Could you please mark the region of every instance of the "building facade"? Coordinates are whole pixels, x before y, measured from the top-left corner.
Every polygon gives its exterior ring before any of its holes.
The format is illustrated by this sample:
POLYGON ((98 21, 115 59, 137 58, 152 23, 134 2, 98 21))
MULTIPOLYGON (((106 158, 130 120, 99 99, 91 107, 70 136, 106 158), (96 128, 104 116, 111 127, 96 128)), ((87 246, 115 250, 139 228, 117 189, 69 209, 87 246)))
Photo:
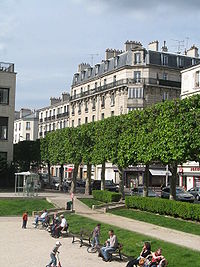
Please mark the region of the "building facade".
POLYGON ((128 41, 125 44, 125 51, 109 49, 106 50, 105 60, 93 67, 88 64, 83 63, 78 66, 78 72, 74 74, 71 90, 70 106, 71 106, 70 122, 69 126, 77 126, 86 123, 99 120, 116 115, 125 114, 134 109, 142 109, 156 103, 171 99, 179 98, 181 90, 181 79, 180 70, 184 68, 200 61, 196 54, 194 49, 188 50, 187 55, 169 53, 165 43, 160 52, 158 49, 158 40, 149 44, 148 49, 144 48, 140 42, 128 41))
POLYGON ((13 140, 14 144, 20 142, 20 141, 29 140, 35 141, 38 137, 38 127, 39 115, 38 111, 33 111, 29 109, 22 109, 18 112, 15 112, 14 131, 14 138, 13 140))
POLYGON ((46 136, 47 132, 50 132, 55 130, 64 128, 69 127, 70 106, 69 101, 71 96, 67 93, 63 93, 61 98, 51 98, 50 101, 50 105, 51 106, 45 107, 39 110, 39 115, 38 134, 38 138, 41 138, 46 136))
POLYGON ((15 104, 15 98, 16 78, 16 74, 14 71, 14 64, 8 63, 0 63, 0 158, 5 159, 9 164, 13 159, 13 130, 14 124, 15 104))

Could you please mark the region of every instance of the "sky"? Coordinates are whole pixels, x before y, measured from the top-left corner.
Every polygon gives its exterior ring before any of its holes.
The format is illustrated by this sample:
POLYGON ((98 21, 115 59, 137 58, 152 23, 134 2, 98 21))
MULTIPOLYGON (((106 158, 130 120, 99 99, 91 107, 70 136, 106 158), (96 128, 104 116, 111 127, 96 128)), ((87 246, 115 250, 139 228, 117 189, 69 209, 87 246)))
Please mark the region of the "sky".
POLYGON ((77 70, 78 64, 82 62, 92 63, 92 59, 91 54, 95 54, 93 57, 93 63, 99 63, 105 56, 106 48, 123 49, 126 40, 140 41, 146 48, 148 43, 155 40, 159 40, 161 47, 165 39, 170 51, 174 52, 178 51, 178 44, 177 40, 182 41, 181 49, 188 48, 194 44, 200 47, 199 33, 200 17, 200 9, 199 0, 170 0, 166 1, 156 0, 145 0, 141 1, 131 0, 0 0, 0 62, 10 62, 15 64, 15 70, 17 74, 16 97, 16 110, 23 108, 37 109, 43 107, 48 106, 50 97, 60 97, 63 91, 69 93, 73 75, 77 70))

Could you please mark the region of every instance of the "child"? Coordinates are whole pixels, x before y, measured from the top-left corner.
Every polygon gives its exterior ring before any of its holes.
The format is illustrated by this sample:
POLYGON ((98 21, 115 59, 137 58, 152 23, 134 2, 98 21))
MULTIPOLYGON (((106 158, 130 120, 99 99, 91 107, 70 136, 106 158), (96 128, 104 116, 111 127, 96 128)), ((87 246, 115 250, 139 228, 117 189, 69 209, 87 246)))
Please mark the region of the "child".
POLYGON ((92 246, 95 247, 95 246, 98 247, 100 242, 99 240, 100 234, 100 230, 101 224, 97 224, 97 225, 94 229, 92 233, 93 238, 92 242, 92 246))
POLYGON ((162 254, 162 249, 160 248, 158 248, 156 252, 152 253, 152 259, 150 264, 149 267, 153 267, 160 266, 159 264, 163 259, 164 261, 164 256, 162 254))
POLYGON ((59 248, 62 244, 58 241, 57 240, 56 245, 53 249, 50 255, 51 259, 51 262, 47 265, 46 266, 46 267, 50 267, 51 266, 56 267, 57 262, 56 255, 56 254, 60 252, 58 250, 59 248))
POLYGON ((23 221, 22 228, 26 229, 27 222, 28 218, 28 212, 26 212, 28 211, 24 212, 22 217, 23 221))

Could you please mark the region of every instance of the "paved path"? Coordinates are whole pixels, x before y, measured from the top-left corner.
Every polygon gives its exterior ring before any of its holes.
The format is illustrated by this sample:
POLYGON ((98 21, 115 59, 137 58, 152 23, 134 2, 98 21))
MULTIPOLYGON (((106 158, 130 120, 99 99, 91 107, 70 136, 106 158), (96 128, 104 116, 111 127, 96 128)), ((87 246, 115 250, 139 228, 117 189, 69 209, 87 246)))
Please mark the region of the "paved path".
MULTIPOLYGON (((0 262, 0 266, 19 267, 45 267, 49 263, 50 259, 50 253, 52 249, 55 245, 56 239, 52 238, 47 231, 33 228, 31 219, 29 219, 28 224, 28 229, 21 229, 21 218, 17 217, 0 217, 0 262)), ((60 259, 63 267, 105 267, 109 265, 109 267, 125 267, 126 263, 114 261, 110 263, 103 262, 102 259, 97 257, 97 254, 89 254, 84 245, 81 249, 78 243, 72 244, 72 238, 59 238, 59 240, 62 244, 60 251, 60 259)))

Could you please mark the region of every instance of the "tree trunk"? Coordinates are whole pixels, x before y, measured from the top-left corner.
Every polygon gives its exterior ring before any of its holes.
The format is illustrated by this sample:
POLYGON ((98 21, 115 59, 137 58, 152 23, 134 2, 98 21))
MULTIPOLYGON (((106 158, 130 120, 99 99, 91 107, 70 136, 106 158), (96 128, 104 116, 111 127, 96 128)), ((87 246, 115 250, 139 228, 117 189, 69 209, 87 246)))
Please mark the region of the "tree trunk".
POLYGON ((144 178, 143 197, 147 197, 148 195, 149 180, 149 164, 146 164, 145 169, 144 178))
POLYGON ((63 164, 61 164, 60 170, 60 174, 59 179, 60 177, 59 182, 59 191, 62 191, 63 178, 64 170, 63 164))
POLYGON ((125 197, 124 190, 124 172, 122 167, 118 167, 119 175, 119 191, 122 195, 122 199, 126 198, 125 197))
POLYGON ((50 186, 51 183, 51 179, 50 166, 50 162, 48 160, 47 164, 48 172, 48 180, 50 186))
POLYGON ((92 191, 91 193, 91 171, 92 165, 91 164, 87 164, 87 175, 85 189, 85 195, 91 195, 92 191))
POLYGON ((106 165, 105 160, 102 164, 101 177, 101 190, 105 190, 105 163, 106 165))
POLYGON ((70 192, 73 193, 77 192, 76 191, 76 185, 78 170, 79 164, 76 164, 74 165, 73 176, 71 184, 71 188, 70 192))
POLYGON ((171 165, 171 169, 172 175, 170 185, 170 200, 176 200, 176 190, 177 174, 177 163, 175 163, 171 165))

